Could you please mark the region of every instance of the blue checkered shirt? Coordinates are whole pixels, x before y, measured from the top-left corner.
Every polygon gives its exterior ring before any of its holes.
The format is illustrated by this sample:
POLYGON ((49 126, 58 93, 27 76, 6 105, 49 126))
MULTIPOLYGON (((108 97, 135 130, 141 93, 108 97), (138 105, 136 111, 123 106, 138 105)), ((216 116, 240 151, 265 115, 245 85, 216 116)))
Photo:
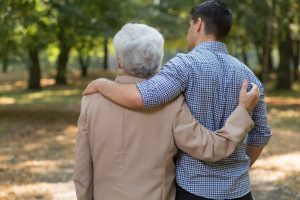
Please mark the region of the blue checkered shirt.
POLYGON ((144 101, 144 107, 147 108, 166 103, 183 92, 185 97, 186 102, 194 117, 202 124, 211 130, 216 130, 222 128, 226 119, 237 106, 239 94, 243 80, 246 79, 258 85, 261 93, 260 100, 254 111, 252 117, 256 126, 248 135, 247 140, 240 143, 233 154, 227 158, 215 163, 209 163, 195 159, 183 152, 179 151, 176 162, 176 181, 182 188, 195 195, 213 199, 232 199, 242 197, 251 191, 248 171, 250 162, 249 158, 246 154, 246 144, 258 146, 263 146, 267 144, 271 136, 271 132, 267 120, 267 113, 264 98, 264 89, 261 83, 247 66, 235 58, 229 55, 225 45, 220 42, 203 42, 187 54, 178 54, 168 62, 165 65, 160 72, 150 79, 141 83, 137 83, 137 86, 140 91, 144 101))

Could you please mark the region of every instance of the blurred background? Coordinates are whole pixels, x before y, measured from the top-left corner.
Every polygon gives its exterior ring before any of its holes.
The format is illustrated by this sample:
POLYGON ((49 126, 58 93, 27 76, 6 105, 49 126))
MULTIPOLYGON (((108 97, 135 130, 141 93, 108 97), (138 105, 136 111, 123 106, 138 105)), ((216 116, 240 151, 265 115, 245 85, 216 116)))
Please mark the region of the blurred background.
MULTIPOLYGON (((19 199, 25 200, 46 199, 75 199, 75 193, 72 181, 74 157, 74 147, 77 128, 76 124, 80 109, 81 92, 90 81, 101 76, 112 79, 118 74, 112 42, 112 37, 127 22, 145 23, 158 29, 165 36, 165 62, 178 52, 186 52, 186 36, 188 28, 190 9, 195 5, 204 1, 184 0, 130 0, 124 1, 112 0, 0 0, 0 148, 0 200, 19 199)), ((250 172, 254 196, 258 200, 291 200, 300 199, 300 86, 299 78, 300 16, 300 0, 226 0, 234 15, 232 30, 226 41, 230 53, 246 63, 264 83, 270 123, 274 134, 269 144, 250 172)))

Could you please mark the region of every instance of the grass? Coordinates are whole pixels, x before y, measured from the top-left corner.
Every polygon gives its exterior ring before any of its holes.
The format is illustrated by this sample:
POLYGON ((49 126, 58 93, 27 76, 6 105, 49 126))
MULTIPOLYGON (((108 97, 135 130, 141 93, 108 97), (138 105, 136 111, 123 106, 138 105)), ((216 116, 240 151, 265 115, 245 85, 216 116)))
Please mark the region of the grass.
MULTIPOLYGON (((77 72, 71 73, 68 78, 70 84, 66 86, 55 86, 53 78, 44 75, 42 81, 43 89, 38 91, 26 91, 26 72, 19 72, 5 75, 0 73, 0 191, 0 198, 9 200, 16 199, 32 200, 39 199, 56 199, 54 195, 70 195, 64 199, 75 199, 72 184, 74 148, 76 131, 76 122, 78 118, 81 96, 81 92, 90 81, 99 77, 107 77, 111 79, 115 77, 116 73, 99 72, 93 72, 89 78, 82 79, 77 72), (58 193, 57 188, 63 191, 58 193)), ((300 198, 298 194, 300 186, 300 167, 299 163, 300 157, 299 145, 300 141, 300 84, 296 83, 292 92, 282 91, 268 92, 266 98, 270 123, 273 133, 273 137, 262 155, 250 172, 253 186, 255 199, 260 200, 269 200, 273 199, 286 200, 300 198)))
POLYGON ((78 72, 75 72, 68 76, 68 85, 64 86, 58 86, 54 85, 55 82, 53 78, 48 78, 45 76, 41 81, 43 89, 35 91, 26 90, 26 74, 20 72, 13 76, 12 74, 8 74, 4 80, 0 81, 0 108, 10 108, 8 109, 18 108, 35 109, 39 108, 43 109, 44 108, 63 109, 74 106, 78 108, 80 101, 82 92, 89 82, 99 77, 105 77, 110 79, 114 79, 117 73, 113 72, 102 72, 94 73, 88 78, 81 78, 78 72))
POLYGON ((271 106, 270 105, 269 112, 269 120, 272 128, 275 129, 291 131, 295 131, 300 132, 300 106, 293 106, 285 108, 283 105, 283 107, 275 106, 277 107, 271 106))

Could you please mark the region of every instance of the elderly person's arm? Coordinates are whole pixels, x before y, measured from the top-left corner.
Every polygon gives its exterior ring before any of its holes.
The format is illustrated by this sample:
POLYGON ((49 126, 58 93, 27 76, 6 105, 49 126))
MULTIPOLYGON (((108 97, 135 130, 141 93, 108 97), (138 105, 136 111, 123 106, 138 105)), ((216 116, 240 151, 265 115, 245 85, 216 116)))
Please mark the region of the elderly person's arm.
POLYGON ((175 117, 173 123, 173 131, 175 142, 178 148, 197 159, 214 162, 222 159, 232 154, 238 144, 245 136, 253 126, 253 122, 248 112, 245 107, 252 109, 256 106, 259 98, 257 87, 255 85, 248 94, 246 91, 248 86, 245 81, 241 90, 239 105, 227 119, 223 128, 214 132, 207 129, 196 121, 192 115, 188 107, 184 102, 183 96, 182 98, 179 111, 175 117), (251 105, 245 106, 245 95, 252 100, 251 105))
POLYGON ((85 102, 83 97, 81 107, 81 112, 78 121, 78 130, 76 142, 75 158, 74 175, 74 180, 77 198, 77 200, 93 200, 93 166, 90 148, 90 144, 88 138, 88 131, 86 119, 86 115, 85 102))

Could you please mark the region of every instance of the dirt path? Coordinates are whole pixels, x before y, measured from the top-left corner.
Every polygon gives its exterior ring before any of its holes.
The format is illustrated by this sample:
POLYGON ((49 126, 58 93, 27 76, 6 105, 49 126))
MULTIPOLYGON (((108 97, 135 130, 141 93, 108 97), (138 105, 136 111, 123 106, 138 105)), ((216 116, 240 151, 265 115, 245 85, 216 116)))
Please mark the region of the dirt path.
MULTIPOLYGON (((8 132, 0 138, 0 200, 48 200, 52 199, 59 200, 70 200, 75 199, 75 193, 72 180, 73 168, 73 161, 75 138, 77 128, 76 124, 78 112, 40 111, 10 111, 0 110, 0 115, 6 118, 0 118, 0 131, 8 132)), ((300 199, 300 151, 299 147, 300 141, 300 133, 291 131, 283 131, 279 129, 273 129, 274 135, 268 147, 264 152, 251 171, 251 179, 253 187, 253 192, 256 200, 295 200, 300 199)))

